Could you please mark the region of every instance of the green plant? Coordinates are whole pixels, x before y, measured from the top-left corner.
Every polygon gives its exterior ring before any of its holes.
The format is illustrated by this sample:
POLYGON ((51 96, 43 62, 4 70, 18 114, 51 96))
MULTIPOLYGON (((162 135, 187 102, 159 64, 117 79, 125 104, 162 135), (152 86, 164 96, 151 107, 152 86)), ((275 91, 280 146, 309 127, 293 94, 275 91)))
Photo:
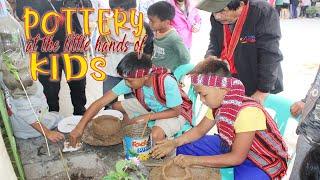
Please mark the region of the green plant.
POLYGON ((138 168, 139 162, 136 160, 119 160, 118 162, 117 160, 115 167, 115 171, 110 171, 107 176, 104 177, 103 180, 131 180, 135 179, 130 175, 130 171, 136 172, 139 177, 139 179, 144 180, 146 180, 145 176, 140 172, 139 167, 138 168))
POLYGON ((3 93, 1 89, 0 91, 0 109, 1 117, 3 124, 3 126, 1 126, 1 132, 3 136, 4 142, 5 144, 12 163, 17 176, 19 180, 25 180, 25 175, 23 167, 17 147, 15 139, 13 135, 13 133, 11 125, 7 111, 5 103, 5 98, 3 93))
POLYGON ((41 124, 39 118, 35 112, 35 110, 34 110, 27 92, 25 87, 19 75, 18 70, 13 63, 12 57, 11 59, 7 54, 2 53, 0 54, 2 58, 4 63, 9 71, 14 77, 15 79, 19 81, 22 87, 27 99, 28 99, 29 104, 36 119, 40 125, 42 132, 42 133, 44 136, 47 148, 48 154, 50 157, 50 151, 48 141, 46 134, 45 134, 41 124))
POLYGON ((315 17, 316 13, 317 13, 317 11, 316 7, 310 6, 312 7, 308 7, 306 10, 306 14, 310 17, 315 17))

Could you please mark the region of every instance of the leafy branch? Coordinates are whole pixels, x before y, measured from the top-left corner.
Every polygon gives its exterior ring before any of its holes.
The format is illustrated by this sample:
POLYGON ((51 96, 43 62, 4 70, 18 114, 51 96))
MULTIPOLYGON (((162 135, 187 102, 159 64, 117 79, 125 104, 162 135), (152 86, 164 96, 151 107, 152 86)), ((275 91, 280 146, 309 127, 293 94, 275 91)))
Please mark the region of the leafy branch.
POLYGON ((138 168, 139 163, 140 162, 136 159, 132 160, 118 160, 115 166, 115 171, 110 171, 107 176, 104 177, 103 180, 134 180, 134 179, 130 174, 130 172, 136 172, 138 176, 139 176, 141 180, 146 180, 145 176, 141 173, 139 167, 138 168))

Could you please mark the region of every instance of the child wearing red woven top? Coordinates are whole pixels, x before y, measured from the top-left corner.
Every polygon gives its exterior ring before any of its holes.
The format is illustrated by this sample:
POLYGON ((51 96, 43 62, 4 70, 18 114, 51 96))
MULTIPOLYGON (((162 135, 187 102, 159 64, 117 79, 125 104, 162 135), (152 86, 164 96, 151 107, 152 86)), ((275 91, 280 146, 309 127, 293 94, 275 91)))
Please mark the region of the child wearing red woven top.
POLYGON ((125 100, 114 104, 113 108, 124 113, 124 122, 141 123, 148 123, 149 120, 155 120, 155 124, 152 129, 151 135, 154 143, 164 139, 173 137, 183 126, 187 121, 192 122, 192 103, 187 96, 179 86, 177 82, 165 68, 159 67, 153 67, 150 58, 144 54, 139 58, 137 53, 131 52, 124 57, 120 62, 117 68, 119 75, 124 78, 124 79, 111 90, 105 93, 104 96, 99 99, 91 105, 84 115, 75 129, 70 133, 71 145, 75 145, 77 140, 82 134, 87 124, 98 112, 104 105, 109 103, 120 95, 124 94, 133 93, 135 98, 125 100))
POLYGON ((191 82, 195 87, 196 92, 199 93, 201 101, 211 109, 198 125, 182 135, 178 139, 164 141, 155 146, 152 153, 152 157, 159 158, 167 154, 177 147, 177 154, 180 154, 174 160, 176 164, 184 167, 189 166, 224 167, 234 167, 235 174, 235 179, 257 179, 261 180, 272 179, 279 179, 285 175, 287 168, 287 162, 288 156, 286 146, 274 121, 261 105, 252 99, 245 96, 245 89, 241 81, 232 77, 225 62, 213 60, 205 60, 197 65, 191 73, 191 82), (207 132, 217 124, 218 131, 218 135, 208 136, 207 132))

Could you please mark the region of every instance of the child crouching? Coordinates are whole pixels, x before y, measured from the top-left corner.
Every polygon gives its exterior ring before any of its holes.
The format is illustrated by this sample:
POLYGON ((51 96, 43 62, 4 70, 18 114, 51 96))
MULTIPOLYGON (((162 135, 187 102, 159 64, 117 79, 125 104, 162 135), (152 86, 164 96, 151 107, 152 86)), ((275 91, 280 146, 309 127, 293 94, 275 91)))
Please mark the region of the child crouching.
POLYGON ((143 55, 139 59, 137 53, 133 52, 128 54, 122 59, 117 68, 119 75, 125 78, 111 90, 104 94, 104 96, 99 99, 90 106, 77 126, 71 133, 71 145, 81 136, 86 125, 97 113, 101 109, 107 104, 119 96, 119 95, 126 94, 133 92, 135 98, 125 100, 114 104, 113 108, 124 113, 124 122, 129 124, 134 123, 146 123, 150 120, 155 120, 155 124, 152 130, 152 137, 154 142, 157 142, 166 138, 170 138, 180 131, 186 121, 191 122, 192 116, 192 103, 184 92, 179 87, 177 82, 170 74, 167 69, 159 67, 153 67, 151 61, 147 56, 143 55))

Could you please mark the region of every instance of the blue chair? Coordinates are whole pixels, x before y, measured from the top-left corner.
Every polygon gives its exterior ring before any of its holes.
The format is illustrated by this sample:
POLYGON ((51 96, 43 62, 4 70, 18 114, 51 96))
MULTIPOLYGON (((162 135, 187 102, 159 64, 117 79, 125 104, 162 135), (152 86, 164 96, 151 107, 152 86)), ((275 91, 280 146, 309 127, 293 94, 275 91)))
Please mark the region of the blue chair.
POLYGON ((193 64, 183 64, 185 65, 181 65, 178 67, 176 69, 173 73, 174 77, 178 80, 176 81, 182 81, 182 78, 186 75, 193 70, 194 66, 193 64))
POLYGON ((287 124, 289 120, 289 119, 293 119, 297 121, 299 121, 299 119, 295 118, 292 116, 291 115, 290 109, 292 104, 294 103, 293 101, 283 97, 284 96, 279 95, 269 94, 264 103, 264 107, 268 108, 273 109, 276 113, 274 120, 276 121, 278 128, 282 136, 283 135, 284 135, 287 124))
MULTIPOLYGON (((280 95, 269 94, 267 98, 265 99, 264 103, 264 107, 267 108, 274 110, 276 113, 274 119, 276 123, 281 134, 282 135, 284 135, 288 121, 291 119, 298 121, 298 119, 291 116, 290 108, 293 103, 293 101, 286 98, 280 95)), ((232 180, 234 179, 233 168, 221 168, 220 171, 222 180, 232 180)))

